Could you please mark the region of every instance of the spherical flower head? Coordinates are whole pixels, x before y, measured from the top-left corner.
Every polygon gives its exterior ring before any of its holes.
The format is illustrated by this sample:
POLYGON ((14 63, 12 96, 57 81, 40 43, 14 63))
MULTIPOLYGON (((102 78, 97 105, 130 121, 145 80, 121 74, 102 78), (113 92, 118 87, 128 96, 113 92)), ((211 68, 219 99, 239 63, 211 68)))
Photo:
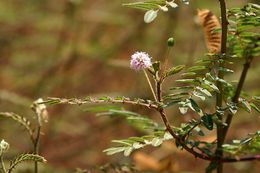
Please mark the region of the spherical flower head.
POLYGON ((152 66, 152 64, 151 59, 147 53, 143 52, 137 52, 135 53, 131 56, 130 67, 131 68, 135 70, 136 71, 137 71, 148 68, 148 67, 152 66))

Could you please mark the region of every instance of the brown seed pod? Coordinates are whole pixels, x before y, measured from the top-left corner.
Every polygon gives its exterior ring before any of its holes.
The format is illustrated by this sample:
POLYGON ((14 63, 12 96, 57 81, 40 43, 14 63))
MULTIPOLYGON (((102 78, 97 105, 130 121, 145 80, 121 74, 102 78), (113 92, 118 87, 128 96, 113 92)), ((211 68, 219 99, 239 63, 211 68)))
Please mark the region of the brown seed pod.
POLYGON ((204 31, 205 39, 209 53, 219 53, 221 48, 221 34, 218 30, 217 32, 216 29, 220 29, 221 27, 220 23, 218 19, 210 10, 206 9, 201 9, 203 10, 198 9, 198 16, 200 20, 200 22, 203 27, 204 31))

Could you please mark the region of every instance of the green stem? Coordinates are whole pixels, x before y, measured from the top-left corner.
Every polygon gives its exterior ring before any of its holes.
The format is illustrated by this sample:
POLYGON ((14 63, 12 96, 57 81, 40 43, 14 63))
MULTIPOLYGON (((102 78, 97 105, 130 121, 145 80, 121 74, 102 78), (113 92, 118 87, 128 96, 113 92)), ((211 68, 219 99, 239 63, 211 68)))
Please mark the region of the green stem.
MULTIPOLYGON (((167 131, 182 145, 183 149, 190 153, 191 154, 196 158, 202 159, 208 161, 216 161, 228 163, 247 161, 260 160, 260 155, 255 155, 247 157, 234 158, 230 157, 224 157, 220 160, 214 156, 209 156, 202 152, 195 149, 197 148, 193 147, 189 147, 183 139, 178 134, 174 132, 163 108, 156 104, 151 103, 147 103, 140 101, 132 101, 127 98, 121 100, 110 98, 107 100, 102 100, 91 98, 82 99, 78 99, 72 98, 73 99, 63 98, 49 98, 50 103, 63 104, 75 105, 79 105, 93 103, 93 104, 116 103, 134 105, 138 105, 146 108, 153 109, 160 113, 161 118, 163 121, 167 131)), ((159 95, 161 95, 160 92, 159 95)))
POLYGON ((0 156, 1 167, 3 171, 3 173, 7 173, 7 171, 5 167, 3 157, 3 153, 1 153, 0 156))
POLYGON ((144 73, 150 88, 152 92, 153 96, 156 102, 157 101, 158 101, 155 93, 149 78, 147 73, 144 69, 143 71, 144 73))
MULTIPOLYGON (((189 148, 186 144, 184 140, 184 138, 179 137, 172 129, 172 128, 168 119, 165 112, 164 108, 158 107, 156 110, 160 113, 161 119, 162 119, 167 131, 171 134, 174 139, 187 151, 192 154, 197 158, 197 157, 205 160, 208 160, 215 159, 208 156, 203 153, 198 153, 198 152, 193 149, 195 148, 189 148)), ((160 80, 156 80, 156 87, 157 101, 160 102, 162 101, 162 81, 160 80)))
MULTIPOLYGON (((232 99, 232 102, 236 104, 239 102, 240 93, 241 93, 246 77, 252 61, 253 59, 253 57, 248 57, 246 60, 245 64, 244 65, 243 70, 241 74, 239 82, 234 96, 232 99)), ((224 127, 223 132, 223 136, 225 140, 226 135, 231 123, 233 116, 233 114, 229 113, 227 117, 226 122, 227 126, 224 127)))
MULTIPOLYGON (((226 47, 227 39, 227 27, 228 23, 226 15, 226 4, 225 0, 219 0, 221 13, 221 24, 222 28, 221 45, 221 58, 225 59, 227 46, 226 47)), ((223 126, 224 125, 221 124, 217 125, 217 148, 215 154, 219 159, 220 161, 223 156, 223 152, 222 147, 224 140, 223 130, 223 126)), ((218 89, 219 87, 220 93, 217 94, 216 99, 216 107, 222 107, 223 93, 223 88, 222 83, 218 81, 217 84, 218 89)), ((223 163, 221 162, 216 162, 217 164, 217 173, 222 173, 223 171, 223 163)), ((219 79, 223 79, 224 77, 224 73, 221 71, 218 72, 218 77, 219 79)), ((221 121, 223 121, 222 115, 218 114, 217 115, 218 119, 221 121)), ((225 65, 223 63, 219 63, 219 67, 221 67, 225 65)))
POLYGON ((161 93, 162 89, 162 85, 161 80, 157 81, 156 82, 156 89, 157 97, 157 101, 162 102, 162 91, 161 93))
POLYGON ((172 48, 173 47, 168 47, 167 50, 166 55, 164 59, 162 70, 162 72, 165 71, 168 65, 169 60, 169 56, 171 52, 172 48))
MULTIPOLYGON (((39 152, 39 147, 40 137, 41 127, 39 124, 37 131, 36 137, 34 141, 34 154, 37 154, 38 156, 39 152)), ((34 163, 34 173, 38 173, 38 163, 36 160, 34 163)))

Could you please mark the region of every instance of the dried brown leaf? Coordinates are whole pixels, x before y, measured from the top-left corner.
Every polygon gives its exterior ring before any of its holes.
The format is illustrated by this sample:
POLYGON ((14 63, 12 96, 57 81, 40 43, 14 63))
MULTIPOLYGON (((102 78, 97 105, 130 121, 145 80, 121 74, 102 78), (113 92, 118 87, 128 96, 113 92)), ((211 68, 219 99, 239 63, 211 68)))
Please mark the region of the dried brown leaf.
POLYGON ((200 20, 200 22, 203 27, 204 31, 205 39, 209 53, 219 53, 221 48, 221 33, 218 31, 217 30, 221 28, 221 27, 220 23, 218 19, 210 10, 206 9, 201 9, 203 10, 198 9, 198 16, 200 20))

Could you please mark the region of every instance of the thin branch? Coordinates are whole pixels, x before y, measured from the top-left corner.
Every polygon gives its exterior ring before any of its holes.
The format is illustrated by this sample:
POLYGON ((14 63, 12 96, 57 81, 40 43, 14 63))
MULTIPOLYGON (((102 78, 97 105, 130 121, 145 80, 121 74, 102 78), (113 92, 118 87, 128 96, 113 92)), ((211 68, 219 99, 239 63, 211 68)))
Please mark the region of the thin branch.
POLYGON ((206 155, 202 154, 204 153, 199 153, 194 150, 192 149, 194 148, 189 148, 185 143, 185 141, 178 136, 172 129, 170 125, 166 115, 163 109, 160 109, 158 110, 160 114, 166 128, 166 129, 174 138, 185 150, 192 154, 197 158, 200 158, 204 160, 215 160, 215 158, 214 157, 210 157, 206 155))
POLYGON ((162 85, 161 80, 157 81, 156 82, 156 86, 157 100, 160 102, 162 102, 162 85))
MULTIPOLYGON (((184 138, 179 137, 172 129, 165 112, 164 109, 159 107, 157 110, 160 114, 167 131, 171 134, 176 141, 187 151, 194 155, 197 159, 197 157, 205 160, 209 160, 214 159, 202 153, 199 153, 194 150, 193 149, 188 147, 183 139, 184 138)), ((156 89, 157 94, 157 98, 160 103, 162 100, 162 87, 161 80, 157 80, 159 81, 156 81, 156 85, 157 91, 156 89)))
POLYGON ((133 105, 137 105, 145 107, 151 109, 151 108, 156 109, 158 108, 158 104, 152 101, 148 100, 138 99, 134 100, 130 100, 130 98, 126 98, 124 97, 121 99, 109 97, 105 97, 108 99, 98 99, 89 97, 85 99, 81 99, 73 98, 69 99, 65 98, 54 98, 50 97, 45 101, 41 103, 58 104, 64 104, 79 105, 92 103, 96 104, 107 103, 117 103, 133 105))
POLYGON ((247 161, 251 161, 256 160, 260 161, 260 155, 256 155, 252 156, 244 157, 238 158, 240 157, 236 158, 231 159, 233 158, 224 158, 220 160, 220 162, 224 162, 229 163, 236 162, 247 161))
MULTIPOLYGON (((99 104, 102 103, 120 103, 124 104, 137 105, 145 107, 150 109, 152 108, 158 111, 159 112, 164 123, 168 132, 183 146, 183 148, 191 153, 196 157, 206 160, 210 160, 214 159, 200 153, 198 153, 191 148, 188 147, 183 140, 181 140, 179 136, 173 131, 171 127, 164 111, 164 109, 160 108, 157 104, 153 103, 144 103, 146 102, 139 100, 135 101, 128 99, 130 98, 125 98, 118 100, 114 98, 108 97, 104 100, 95 99, 93 98, 81 99, 71 98, 73 99, 59 98, 49 98, 45 101, 42 103, 59 104, 66 104, 79 105, 91 103, 99 104)), ((158 91, 161 92, 161 90, 158 91)), ((161 95, 161 93, 158 94, 161 95)))
POLYGON ((183 139, 178 136, 172 129, 165 113, 163 109, 158 109, 159 112, 166 128, 166 129, 174 138, 185 150, 193 155, 197 158, 199 158, 205 160, 212 161, 216 161, 220 163, 226 163, 246 161, 259 160, 260 160, 260 155, 256 155, 247 157, 233 158, 226 157, 220 158, 216 156, 209 156, 202 153, 200 153, 196 151, 192 148, 188 147, 183 139))
POLYGON ((3 173, 7 173, 7 171, 4 164, 3 155, 3 154, 1 150, 0 155, 1 168, 3 171, 3 173))
POLYGON ((92 103, 96 104, 109 103, 119 103, 124 104, 137 105, 145 107, 151 109, 151 108, 157 110, 160 114, 165 126, 167 131, 174 137, 177 142, 179 142, 184 149, 196 157, 201 159, 211 161, 228 162, 248 161, 253 160, 260 160, 260 158, 258 155, 250 157, 243 158, 237 159, 239 158, 224 158, 220 159, 213 156, 211 157, 199 152, 195 151, 194 149, 187 146, 184 140, 181 139, 172 129, 170 124, 164 111, 158 104, 152 103, 145 103, 149 101, 142 100, 138 100, 134 101, 129 99, 130 98, 124 98, 120 100, 119 100, 115 98, 108 97, 106 97, 110 99, 102 100, 92 98, 82 99, 71 98, 73 99, 59 98, 47 98, 49 99, 45 101, 42 103, 59 104, 64 104, 79 105, 92 103))
MULTIPOLYGON (((225 60, 227 45, 226 47, 227 41, 227 29, 228 23, 226 13, 226 4, 225 0, 219 0, 221 13, 221 27, 222 31, 221 38, 221 58, 224 58, 225 60)), ((223 156, 223 152, 222 147, 224 140, 223 132, 223 128, 222 124, 218 125, 217 123, 217 148, 215 153, 218 158, 219 156, 219 161, 223 156)), ((223 86, 221 82, 219 81, 217 81, 217 86, 220 91, 216 96, 216 107, 222 107, 223 93, 223 86)), ((222 163, 218 163, 217 167, 217 171, 218 173, 222 173, 223 171, 223 165, 222 163)), ((218 77, 219 79, 223 79, 224 77, 224 72, 220 71, 218 73, 218 77)), ((218 119, 221 121, 223 120, 222 115, 218 114, 217 115, 218 119)), ((225 64, 220 62, 219 65, 219 67, 221 67, 225 64)))
MULTIPOLYGON (((39 149, 40 137, 41 127, 39 123, 37 130, 36 136, 34 140, 34 154, 38 155, 39 153, 39 149)), ((38 163, 36 160, 34 163, 34 169, 35 169, 34 173, 38 173, 38 163)))
MULTIPOLYGON (((246 77, 252 61, 253 59, 253 57, 248 57, 250 58, 247 58, 243 68, 243 70, 241 74, 239 82, 236 90, 235 93, 234 97, 232 98, 232 102, 236 104, 240 101, 239 100, 240 94, 244 84, 246 77)), ((226 135, 231 123, 233 116, 233 114, 229 113, 228 115, 225 123, 228 125, 224 127, 223 132, 223 137, 225 140, 226 135)))
POLYGON ((148 75, 146 71, 144 69, 143 71, 144 73, 150 88, 152 93, 155 100, 156 101, 158 101, 155 93, 153 87, 151 83, 148 75))
POLYGON ((182 138, 183 140, 188 139, 188 138, 190 134, 195 128, 201 124, 201 121, 198 122, 191 128, 189 130, 182 138))

